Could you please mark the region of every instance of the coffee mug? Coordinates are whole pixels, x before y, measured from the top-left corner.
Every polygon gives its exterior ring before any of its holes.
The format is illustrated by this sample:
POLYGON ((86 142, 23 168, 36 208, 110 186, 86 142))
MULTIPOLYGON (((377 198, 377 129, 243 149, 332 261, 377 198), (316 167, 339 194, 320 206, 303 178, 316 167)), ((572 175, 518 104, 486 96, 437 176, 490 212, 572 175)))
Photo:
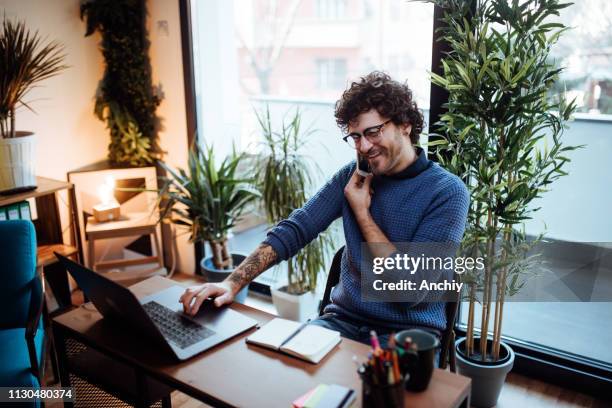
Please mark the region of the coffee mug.
POLYGON ((436 350, 440 347, 440 341, 436 336, 426 331, 418 329, 411 329, 398 332, 395 337, 397 347, 401 350, 400 367, 402 374, 408 378, 405 384, 406 390, 415 391, 422 391, 426 389, 431 379, 433 373, 436 350), (412 349, 408 350, 404 349, 405 339, 411 338, 411 343, 416 345, 416 351, 412 349))

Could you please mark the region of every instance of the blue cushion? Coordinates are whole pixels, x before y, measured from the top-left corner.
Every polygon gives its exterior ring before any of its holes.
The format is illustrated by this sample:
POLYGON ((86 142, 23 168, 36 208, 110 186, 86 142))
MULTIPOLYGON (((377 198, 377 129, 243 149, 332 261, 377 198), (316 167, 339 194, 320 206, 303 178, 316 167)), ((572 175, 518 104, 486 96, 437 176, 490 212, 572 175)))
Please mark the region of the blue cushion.
MULTIPOLYGON (((32 373, 31 368, 27 343, 25 336, 25 329, 20 328, 0 330, 0 387, 16 386, 31 387, 37 387, 40 385, 36 376, 32 373)), ((42 362, 44 332, 41 321, 35 339, 35 344, 39 366, 42 362)))
POLYGON ((39 290, 34 290, 33 280, 36 279, 36 233, 32 222, 27 220, 12 220, 8 221, 0 221, 0 282, 2 282, 0 293, 0 329, 17 328, 26 326, 32 296, 36 296, 35 303, 39 305, 43 298, 39 290))

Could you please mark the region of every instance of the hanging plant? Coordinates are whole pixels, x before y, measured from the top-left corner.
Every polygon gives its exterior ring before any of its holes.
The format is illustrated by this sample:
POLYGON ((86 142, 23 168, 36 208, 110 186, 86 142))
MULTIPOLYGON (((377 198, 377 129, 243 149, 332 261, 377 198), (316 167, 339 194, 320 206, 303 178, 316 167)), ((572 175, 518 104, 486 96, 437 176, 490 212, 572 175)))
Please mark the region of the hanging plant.
POLYGON ((81 4, 81 17, 86 19, 87 27, 85 37, 97 31, 102 35, 101 48, 106 64, 104 75, 98 86, 95 104, 95 114, 101 120, 106 121, 111 136, 108 157, 112 164, 127 166, 143 166, 148 165, 161 158, 161 150, 158 143, 159 119, 156 115, 156 110, 162 99, 161 86, 153 87, 150 60, 148 55, 149 43, 146 27, 146 9, 144 0, 88 0, 81 4))

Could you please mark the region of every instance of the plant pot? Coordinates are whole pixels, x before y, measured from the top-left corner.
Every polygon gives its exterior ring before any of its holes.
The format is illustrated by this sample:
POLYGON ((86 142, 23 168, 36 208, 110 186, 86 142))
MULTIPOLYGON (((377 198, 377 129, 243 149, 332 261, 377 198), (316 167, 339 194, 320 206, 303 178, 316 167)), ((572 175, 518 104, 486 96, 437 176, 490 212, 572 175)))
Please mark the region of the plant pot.
POLYGON ((35 189, 36 185, 35 158, 36 137, 32 132, 16 131, 17 137, 8 139, 0 138, 0 193, 5 194, 10 194, 35 189))
MULTIPOLYGON (((212 257, 208 257, 201 260, 200 265, 202 273, 206 280, 206 282, 221 282, 231 274, 236 269, 219 269, 215 268, 212 261, 212 257)), ((235 296, 234 301, 238 303, 244 303, 248 292, 248 284, 235 296)), ((238 266, 247 256, 240 254, 231 254, 234 266, 238 266)))
POLYGON ((298 295, 288 293, 285 286, 280 288, 271 290, 272 298, 279 317, 302 322, 314 316, 317 311, 318 299, 317 295, 311 291, 298 295))
MULTIPOLYGON (((496 405, 508 372, 512 369, 515 357, 513 350, 505 343, 501 341, 500 350, 500 359, 496 362, 483 362, 476 359, 466 358, 464 349, 465 343, 465 337, 457 340, 455 344, 456 350, 456 360, 458 373, 472 379, 471 404, 477 408, 488 408, 496 405)), ((478 349, 479 340, 475 339, 474 345, 475 349, 478 349)))

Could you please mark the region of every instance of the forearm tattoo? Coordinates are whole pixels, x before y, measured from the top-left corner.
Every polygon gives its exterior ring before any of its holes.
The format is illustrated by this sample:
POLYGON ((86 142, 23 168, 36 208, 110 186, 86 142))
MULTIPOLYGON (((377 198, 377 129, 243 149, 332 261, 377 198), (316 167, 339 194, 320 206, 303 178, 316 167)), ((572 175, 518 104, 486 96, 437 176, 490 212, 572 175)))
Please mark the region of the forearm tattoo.
POLYGON ((277 257, 276 253, 270 245, 266 244, 260 244, 254 252, 247 257, 227 279, 232 283, 240 288, 242 288, 248 284, 260 274, 273 264, 277 257))

